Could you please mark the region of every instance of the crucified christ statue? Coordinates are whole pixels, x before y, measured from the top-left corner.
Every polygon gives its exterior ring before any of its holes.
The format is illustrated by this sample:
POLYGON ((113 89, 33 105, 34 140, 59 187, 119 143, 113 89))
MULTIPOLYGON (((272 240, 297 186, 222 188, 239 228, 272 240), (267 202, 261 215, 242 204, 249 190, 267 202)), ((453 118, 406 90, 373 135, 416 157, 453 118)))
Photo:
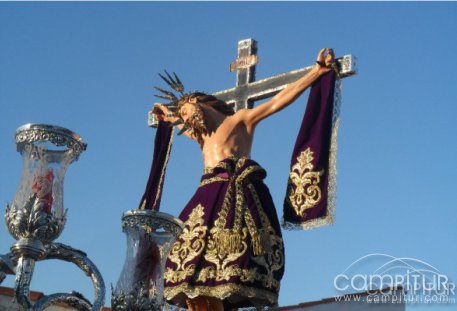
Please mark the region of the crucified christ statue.
POLYGON ((187 306, 190 311, 222 310, 237 307, 260 306, 272 306, 277 304, 280 281, 284 272, 284 247, 277 214, 268 189, 263 181, 267 173, 261 166, 250 158, 252 143, 256 126, 264 119, 282 110, 296 100, 312 83, 331 70, 335 55, 331 49, 322 49, 318 54, 315 66, 302 77, 282 90, 268 101, 251 109, 240 109, 236 112, 228 105, 214 96, 201 93, 185 94, 180 98, 175 111, 160 103, 156 103, 153 112, 159 120, 177 124, 181 122, 177 127, 188 137, 199 143, 202 153, 205 167, 200 186, 180 215, 185 227, 181 235, 174 245, 168 258, 165 274, 165 298, 178 306, 187 306))

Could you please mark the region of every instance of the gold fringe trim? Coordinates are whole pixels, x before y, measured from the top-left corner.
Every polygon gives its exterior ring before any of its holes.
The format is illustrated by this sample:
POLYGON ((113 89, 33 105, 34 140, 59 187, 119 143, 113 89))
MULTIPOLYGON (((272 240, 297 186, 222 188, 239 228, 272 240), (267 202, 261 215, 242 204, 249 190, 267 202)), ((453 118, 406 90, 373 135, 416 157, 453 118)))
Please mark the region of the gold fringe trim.
MULTIPOLYGON (((269 291, 238 284, 227 284, 211 286, 192 286, 187 283, 184 283, 174 287, 166 287, 164 290, 164 298, 169 301, 171 301, 179 294, 184 294, 191 299, 201 296, 215 297, 222 300, 225 299, 230 298, 230 296, 239 296, 246 297, 246 299, 251 301, 254 305, 259 303, 259 301, 263 301, 265 305, 276 306, 278 299, 278 294, 269 291)), ((182 306, 186 306, 185 301, 172 302, 182 306)))

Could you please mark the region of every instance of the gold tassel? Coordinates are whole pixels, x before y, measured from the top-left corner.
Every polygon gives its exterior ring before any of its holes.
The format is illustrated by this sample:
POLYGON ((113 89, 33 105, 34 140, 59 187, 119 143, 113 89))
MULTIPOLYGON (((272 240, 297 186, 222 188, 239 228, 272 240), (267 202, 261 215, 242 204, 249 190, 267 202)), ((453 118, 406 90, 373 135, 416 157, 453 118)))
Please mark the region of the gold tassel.
POLYGON ((252 237, 252 247, 253 255, 256 256, 262 256, 268 253, 272 252, 271 237, 265 229, 260 229, 254 233, 251 237, 252 237))
POLYGON ((263 255, 263 249, 260 237, 257 231, 252 237, 252 249, 254 256, 259 256, 263 255))

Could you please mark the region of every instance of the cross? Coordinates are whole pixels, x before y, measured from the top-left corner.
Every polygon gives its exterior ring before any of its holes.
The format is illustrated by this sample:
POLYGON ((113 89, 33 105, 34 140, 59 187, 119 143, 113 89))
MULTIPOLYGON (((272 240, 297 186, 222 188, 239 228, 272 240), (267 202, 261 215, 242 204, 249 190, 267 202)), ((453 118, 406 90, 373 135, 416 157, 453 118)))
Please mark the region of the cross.
MULTIPOLYGON (((238 41, 238 57, 230 66, 230 71, 236 71, 236 87, 212 93, 213 95, 229 104, 234 106, 235 111, 244 108, 252 108, 255 101, 265 99, 273 96, 303 76, 312 69, 314 65, 309 66, 273 76, 261 80, 255 81, 255 72, 258 61, 257 50, 257 42, 252 38, 238 41)), ((350 55, 346 55, 335 60, 337 62, 339 70, 339 77, 344 78, 357 74, 356 63, 356 57, 350 55)), ((150 112, 149 115, 149 126, 156 127, 158 123, 154 115, 150 112)), ((340 88, 336 88, 336 92, 340 92, 340 88)), ((341 94, 336 95, 341 97, 341 94)))
MULTIPOLYGON (((232 88, 213 93, 213 95, 224 101, 228 104, 233 105, 236 110, 243 108, 252 108, 255 101, 265 99, 275 95, 290 84, 294 82, 311 70, 314 66, 309 66, 284 73, 257 81, 255 81, 255 75, 256 65, 258 61, 257 52, 257 42, 253 39, 246 39, 238 42, 238 57, 230 66, 230 71, 237 71, 236 86, 232 88)), ((346 55, 335 60, 338 62, 339 76, 343 78, 356 74, 356 58, 351 55, 346 55)))

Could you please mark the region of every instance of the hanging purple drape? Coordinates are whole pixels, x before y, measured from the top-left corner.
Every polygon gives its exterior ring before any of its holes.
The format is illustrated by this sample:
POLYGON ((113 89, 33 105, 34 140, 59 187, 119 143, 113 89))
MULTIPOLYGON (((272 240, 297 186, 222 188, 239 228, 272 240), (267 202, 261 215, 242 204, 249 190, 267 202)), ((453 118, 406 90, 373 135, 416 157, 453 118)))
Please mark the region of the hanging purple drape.
POLYGON ((162 121, 159 121, 156 133, 154 147, 153 160, 146 188, 144 193, 141 199, 139 208, 159 211, 163 185, 167 165, 172 145, 173 135, 173 127, 171 123, 162 121))
POLYGON ((291 159, 291 165, 287 188, 286 197, 284 201, 283 225, 284 229, 308 229, 333 223, 333 216, 335 200, 336 180, 336 138, 338 126, 337 117, 338 110, 334 106, 334 98, 336 75, 333 70, 324 75, 312 85, 306 109, 291 159))

